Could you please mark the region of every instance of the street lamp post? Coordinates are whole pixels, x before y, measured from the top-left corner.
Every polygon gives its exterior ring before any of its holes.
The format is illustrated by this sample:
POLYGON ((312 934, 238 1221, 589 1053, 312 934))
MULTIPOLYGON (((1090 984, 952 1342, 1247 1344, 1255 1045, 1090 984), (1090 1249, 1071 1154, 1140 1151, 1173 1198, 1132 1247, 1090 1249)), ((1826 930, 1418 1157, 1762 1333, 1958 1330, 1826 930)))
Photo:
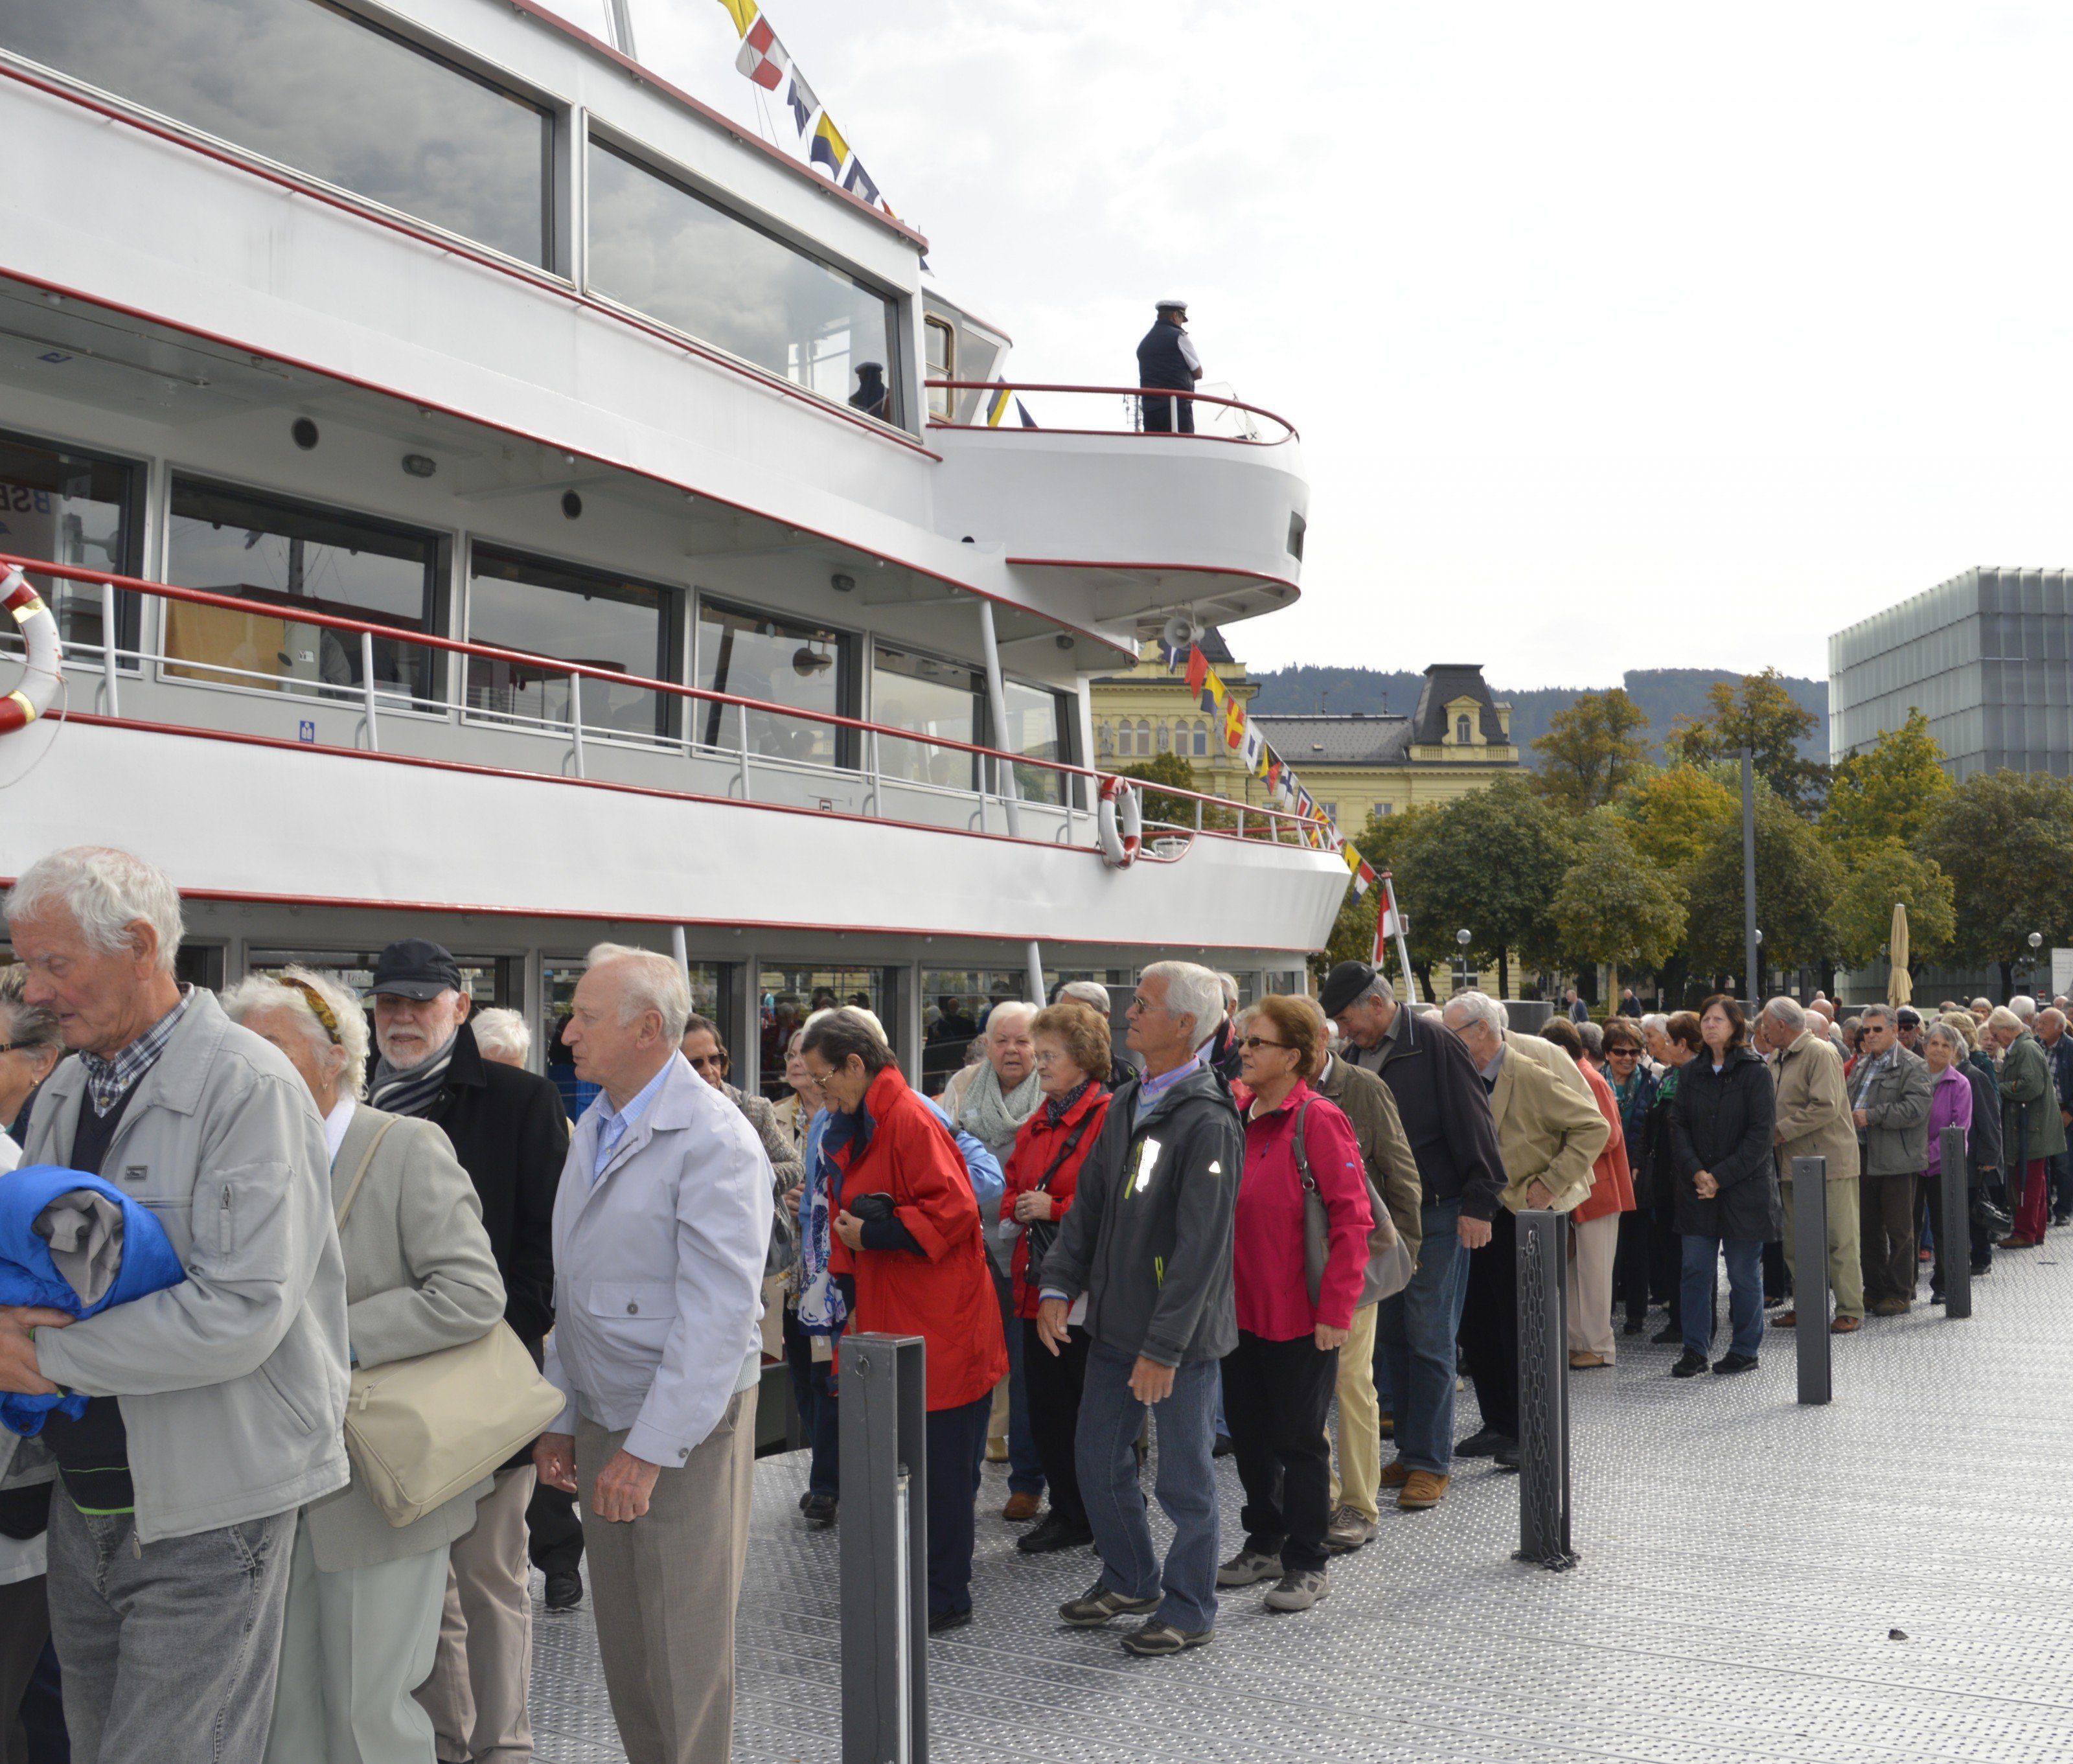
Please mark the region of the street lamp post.
POLYGON ((1469 928, 1461 928, 1456 934, 1457 942, 1461 951, 1461 971, 1457 973, 1455 990, 1459 991, 1465 989, 1462 977, 1466 972, 1469 948, 1473 940, 1473 933, 1469 928))

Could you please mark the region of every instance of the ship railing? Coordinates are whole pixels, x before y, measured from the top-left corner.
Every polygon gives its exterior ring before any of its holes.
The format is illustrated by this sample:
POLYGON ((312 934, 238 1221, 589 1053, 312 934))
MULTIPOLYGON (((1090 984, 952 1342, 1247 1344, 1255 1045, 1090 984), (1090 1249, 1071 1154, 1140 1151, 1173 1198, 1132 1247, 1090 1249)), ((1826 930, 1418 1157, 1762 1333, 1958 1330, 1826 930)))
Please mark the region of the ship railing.
MULTIPOLYGON (((65 642, 63 692, 51 717, 222 735, 292 748, 358 751, 476 772, 564 778, 697 799, 723 798, 1098 849, 1098 799, 1108 772, 908 728, 631 674, 604 663, 542 656, 317 610, 286 599, 257 600, 0 553, 0 575, 17 566, 73 620, 85 624, 97 610, 102 642, 65 642), (342 679, 295 674, 290 625, 332 636, 304 653, 303 664, 344 672, 342 679), (297 739, 255 730, 254 705, 295 704, 297 739), (138 620, 138 647, 121 643, 124 597, 159 606, 158 620, 138 620), (492 682, 468 678, 476 662, 504 670, 492 682), (85 679, 93 681, 89 707, 71 699, 85 679), (198 609, 183 630, 175 609, 198 609), (538 686, 538 709, 524 700, 538 686)), ((1315 844, 1328 824, 1274 805, 1248 804, 1152 780, 1141 855, 1148 862, 1176 862, 1197 838, 1315 844)), ((0 665, 19 657, 23 646, 12 629, 0 635, 0 665)))
POLYGON ((1300 439, 1294 424, 1270 410, 1222 394, 1163 388, 1091 385, 1032 381, 929 379, 925 384, 932 392, 987 394, 976 401, 946 400, 972 412, 966 420, 933 414, 928 425, 931 429, 991 430, 1019 435, 1156 434, 1161 438, 1276 446, 1300 439), (1144 428, 1144 402, 1185 400, 1194 413, 1196 427, 1192 434, 1144 428), (1016 401, 1023 394, 1073 397, 1069 427, 1024 421, 1016 401))

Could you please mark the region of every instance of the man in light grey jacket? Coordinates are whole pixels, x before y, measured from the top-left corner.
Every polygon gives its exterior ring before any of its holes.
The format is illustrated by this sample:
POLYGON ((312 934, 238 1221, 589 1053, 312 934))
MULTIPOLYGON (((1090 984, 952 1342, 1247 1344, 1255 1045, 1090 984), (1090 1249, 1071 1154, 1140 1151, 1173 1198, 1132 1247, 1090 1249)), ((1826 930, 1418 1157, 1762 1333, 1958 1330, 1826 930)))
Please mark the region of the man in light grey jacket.
POLYGON ((1898 1012, 1885 1005, 1872 1004, 1861 1012, 1863 1037, 1860 1061, 1850 1077, 1852 1117, 1861 1144, 1860 1202, 1863 1287, 1867 1311, 1876 1316, 1902 1315, 1909 1311, 1917 1280, 1915 1195, 1927 1160, 1927 1127, 1932 1102, 1932 1082, 1926 1061, 1899 1043, 1898 1012))
MULTIPOLYGON (((174 958, 183 931, 179 897, 162 872, 126 852, 80 847, 48 855, 26 870, 6 903, 10 939, 29 969, 27 999, 53 1009, 73 1058, 60 1065, 36 1103, 25 1160, 97 1173, 153 1211, 188 1273, 180 1284, 74 1324, 56 1312, 0 1309, 0 1389, 45 1395, 65 1388, 90 1397, 84 1416, 49 1420, 43 1432, 58 1466, 49 1526, 49 1604, 74 1757, 83 1764, 136 1764, 191 1756, 258 1764, 274 1698, 296 1510, 349 1480, 341 1432, 348 1379, 344 1267, 331 1214, 325 1134, 307 1089, 280 1051, 226 1020, 213 996, 176 983, 174 958)), ((0 1475, 14 1441, 0 1434, 0 1475)))

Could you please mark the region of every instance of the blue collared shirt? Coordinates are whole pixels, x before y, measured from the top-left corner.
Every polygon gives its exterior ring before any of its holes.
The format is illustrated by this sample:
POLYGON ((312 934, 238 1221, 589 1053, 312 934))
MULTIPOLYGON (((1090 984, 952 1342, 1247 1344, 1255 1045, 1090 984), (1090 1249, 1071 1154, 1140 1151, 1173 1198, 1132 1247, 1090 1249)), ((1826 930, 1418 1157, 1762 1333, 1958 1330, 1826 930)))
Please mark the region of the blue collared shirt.
MULTIPOLYGON (((593 1185, 610 1161, 612 1153, 625 1135, 645 1111, 664 1085, 675 1057, 672 1057, 622 1110, 600 1115, 596 1159, 588 1177, 593 1185)), ((609 1098, 602 1092, 599 1099, 608 1104, 609 1098)), ((596 1112, 596 1105, 594 1102, 591 1112, 596 1112)))
POLYGON ((1188 1076, 1203 1067, 1203 1055, 1198 1051, 1192 1060, 1168 1073, 1156 1078, 1147 1076, 1141 1080, 1137 1092, 1132 1122, 1141 1117, 1144 1111, 1188 1076))

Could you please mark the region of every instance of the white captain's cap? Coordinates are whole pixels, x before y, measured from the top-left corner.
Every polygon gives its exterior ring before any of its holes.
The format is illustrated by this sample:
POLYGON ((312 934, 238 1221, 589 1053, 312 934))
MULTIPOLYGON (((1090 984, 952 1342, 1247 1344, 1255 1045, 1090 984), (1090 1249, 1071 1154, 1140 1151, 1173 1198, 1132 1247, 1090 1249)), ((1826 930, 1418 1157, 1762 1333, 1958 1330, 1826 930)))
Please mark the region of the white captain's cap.
POLYGON ((1174 298, 1160 299, 1156 303, 1155 310, 1160 311, 1173 310, 1185 311, 1190 303, 1184 299, 1174 298))

